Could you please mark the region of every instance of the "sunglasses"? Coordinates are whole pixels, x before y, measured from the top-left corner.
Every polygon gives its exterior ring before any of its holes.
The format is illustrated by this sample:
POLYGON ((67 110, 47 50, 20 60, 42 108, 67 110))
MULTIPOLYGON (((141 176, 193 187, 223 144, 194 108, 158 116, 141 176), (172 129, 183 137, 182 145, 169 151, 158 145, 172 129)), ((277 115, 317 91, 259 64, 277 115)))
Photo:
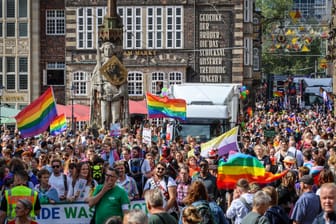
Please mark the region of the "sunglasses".
POLYGON ((52 168, 60 168, 60 166, 58 165, 53 165, 52 168))
POLYGON ((157 170, 161 170, 164 171, 165 169, 166 168, 157 167, 157 170))

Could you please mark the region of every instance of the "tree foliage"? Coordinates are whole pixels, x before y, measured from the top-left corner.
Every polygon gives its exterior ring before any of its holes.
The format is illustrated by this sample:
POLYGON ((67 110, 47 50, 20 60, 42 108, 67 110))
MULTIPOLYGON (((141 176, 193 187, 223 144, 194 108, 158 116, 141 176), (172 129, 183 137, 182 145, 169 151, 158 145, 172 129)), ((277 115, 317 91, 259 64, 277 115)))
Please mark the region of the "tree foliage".
MULTIPOLYGON (((321 55, 321 39, 317 38, 313 39, 309 46, 310 52, 294 51, 289 51, 285 49, 278 49, 274 52, 270 52, 270 47, 273 43, 275 30, 282 27, 285 29, 292 22, 289 13, 293 7, 293 0, 256 0, 256 7, 261 10, 262 20, 262 33, 263 37, 262 50, 262 65, 263 73, 266 74, 307 74, 314 73, 316 62, 320 57, 316 55, 321 55)), ((300 23, 294 26, 307 26, 307 23, 300 23)))

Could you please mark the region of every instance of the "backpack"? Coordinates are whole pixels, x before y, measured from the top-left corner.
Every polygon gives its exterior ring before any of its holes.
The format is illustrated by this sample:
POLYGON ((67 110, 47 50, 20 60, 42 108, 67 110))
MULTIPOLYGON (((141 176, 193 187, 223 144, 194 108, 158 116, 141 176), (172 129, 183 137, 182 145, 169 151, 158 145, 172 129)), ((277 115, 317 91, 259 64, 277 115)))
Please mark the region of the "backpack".
POLYGON ((202 222, 201 220, 200 224, 216 224, 216 221, 215 223, 214 218, 208 202, 206 201, 201 201, 201 202, 193 204, 196 208, 198 212, 202 218, 202 222))
POLYGON ((129 162, 129 167, 131 176, 134 178, 141 176, 141 168, 144 161, 144 159, 131 159, 129 162))

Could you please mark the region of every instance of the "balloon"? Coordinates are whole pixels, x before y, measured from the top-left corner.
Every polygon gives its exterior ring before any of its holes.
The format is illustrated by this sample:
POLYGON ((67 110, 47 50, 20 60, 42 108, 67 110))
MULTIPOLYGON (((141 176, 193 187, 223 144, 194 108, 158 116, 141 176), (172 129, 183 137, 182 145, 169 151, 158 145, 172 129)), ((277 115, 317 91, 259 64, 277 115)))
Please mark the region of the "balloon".
POLYGON ((168 96, 168 89, 165 87, 164 86, 161 90, 161 94, 160 95, 161 97, 168 96))
POLYGON ((249 95, 250 93, 250 91, 248 90, 246 90, 246 95, 249 95))
POLYGON ((246 86, 242 86, 241 89, 242 92, 246 90, 246 86))

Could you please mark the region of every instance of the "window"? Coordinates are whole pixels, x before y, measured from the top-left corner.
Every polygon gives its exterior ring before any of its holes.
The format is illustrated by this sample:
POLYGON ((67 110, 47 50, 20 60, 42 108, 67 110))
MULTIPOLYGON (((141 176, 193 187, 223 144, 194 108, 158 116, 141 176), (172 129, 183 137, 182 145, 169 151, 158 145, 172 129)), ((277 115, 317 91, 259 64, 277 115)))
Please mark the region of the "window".
POLYGON ((260 69, 260 63, 259 50, 258 48, 254 48, 253 51, 253 70, 255 71, 259 71, 260 69))
POLYGON ((108 8, 104 7, 99 7, 95 10, 97 10, 96 14, 97 16, 96 15, 97 19, 97 26, 98 24, 97 28, 99 25, 103 25, 104 19, 105 14, 106 16, 106 9, 108 8))
POLYGON ((49 35, 64 35, 65 33, 65 19, 64 10, 47 10, 46 13, 46 34, 49 35))
POLYGON ((19 0, 18 4, 20 5, 18 5, 19 9, 19 17, 22 18, 26 18, 28 14, 27 15, 28 11, 27 4, 27 0, 19 0))
POLYGON ((7 12, 6 14, 7 18, 15 18, 15 0, 7 0, 7 12))
POLYGON ((24 22, 20 22, 19 25, 19 37, 28 37, 28 23, 24 22))
POLYGON ((28 58, 26 57, 20 57, 19 60, 19 82, 18 87, 19 85, 19 90, 27 90, 28 88, 28 58))
POLYGON ((176 84, 182 84, 183 79, 182 78, 183 76, 181 72, 170 72, 168 75, 168 80, 169 86, 176 84))
POLYGON ((182 48, 182 28, 183 24, 182 17, 182 7, 168 7, 166 11, 167 12, 166 19, 166 31, 167 29, 166 38, 166 47, 169 48, 182 48))
POLYGON ((127 7, 125 8, 119 8, 118 11, 120 16, 122 17, 124 26, 125 27, 124 34, 124 45, 126 49, 137 49, 142 48, 142 13, 141 8, 135 7, 127 7))
POLYGON ((5 85, 7 90, 15 90, 16 85, 15 72, 15 68, 16 64, 15 61, 15 57, 6 57, 6 85, 5 85))
POLYGON ((129 72, 128 75, 128 94, 131 96, 143 96, 143 74, 140 72, 129 72))
POLYGON ((15 23, 13 22, 8 22, 6 25, 6 36, 9 37, 15 37, 15 23))
POLYGON ((93 49, 93 9, 91 8, 79 8, 77 12, 77 48, 80 49, 93 49))
POLYGON ((88 85, 89 75, 87 72, 79 71, 73 73, 73 78, 72 83, 75 89, 74 90, 74 95, 78 96, 81 95, 87 95, 88 93, 88 85))
POLYGON ((147 11, 147 48, 162 48, 163 27, 163 9, 162 7, 159 7, 155 8, 148 8, 147 11))
POLYGON ((253 1, 249 0, 244 0, 244 22, 252 22, 253 20, 253 1))
POLYGON ((252 61, 253 53, 252 49, 253 47, 253 42, 252 38, 244 38, 244 65, 247 66, 252 65, 252 61))
POLYGON ((152 77, 151 88, 151 93, 155 94, 156 95, 160 95, 161 93, 162 88, 164 87, 165 73, 161 72, 153 72, 151 76, 152 77))
POLYGON ((63 62, 53 62, 47 64, 46 79, 46 84, 49 85, 64 85, 65 73, 65 63, 63 62))

